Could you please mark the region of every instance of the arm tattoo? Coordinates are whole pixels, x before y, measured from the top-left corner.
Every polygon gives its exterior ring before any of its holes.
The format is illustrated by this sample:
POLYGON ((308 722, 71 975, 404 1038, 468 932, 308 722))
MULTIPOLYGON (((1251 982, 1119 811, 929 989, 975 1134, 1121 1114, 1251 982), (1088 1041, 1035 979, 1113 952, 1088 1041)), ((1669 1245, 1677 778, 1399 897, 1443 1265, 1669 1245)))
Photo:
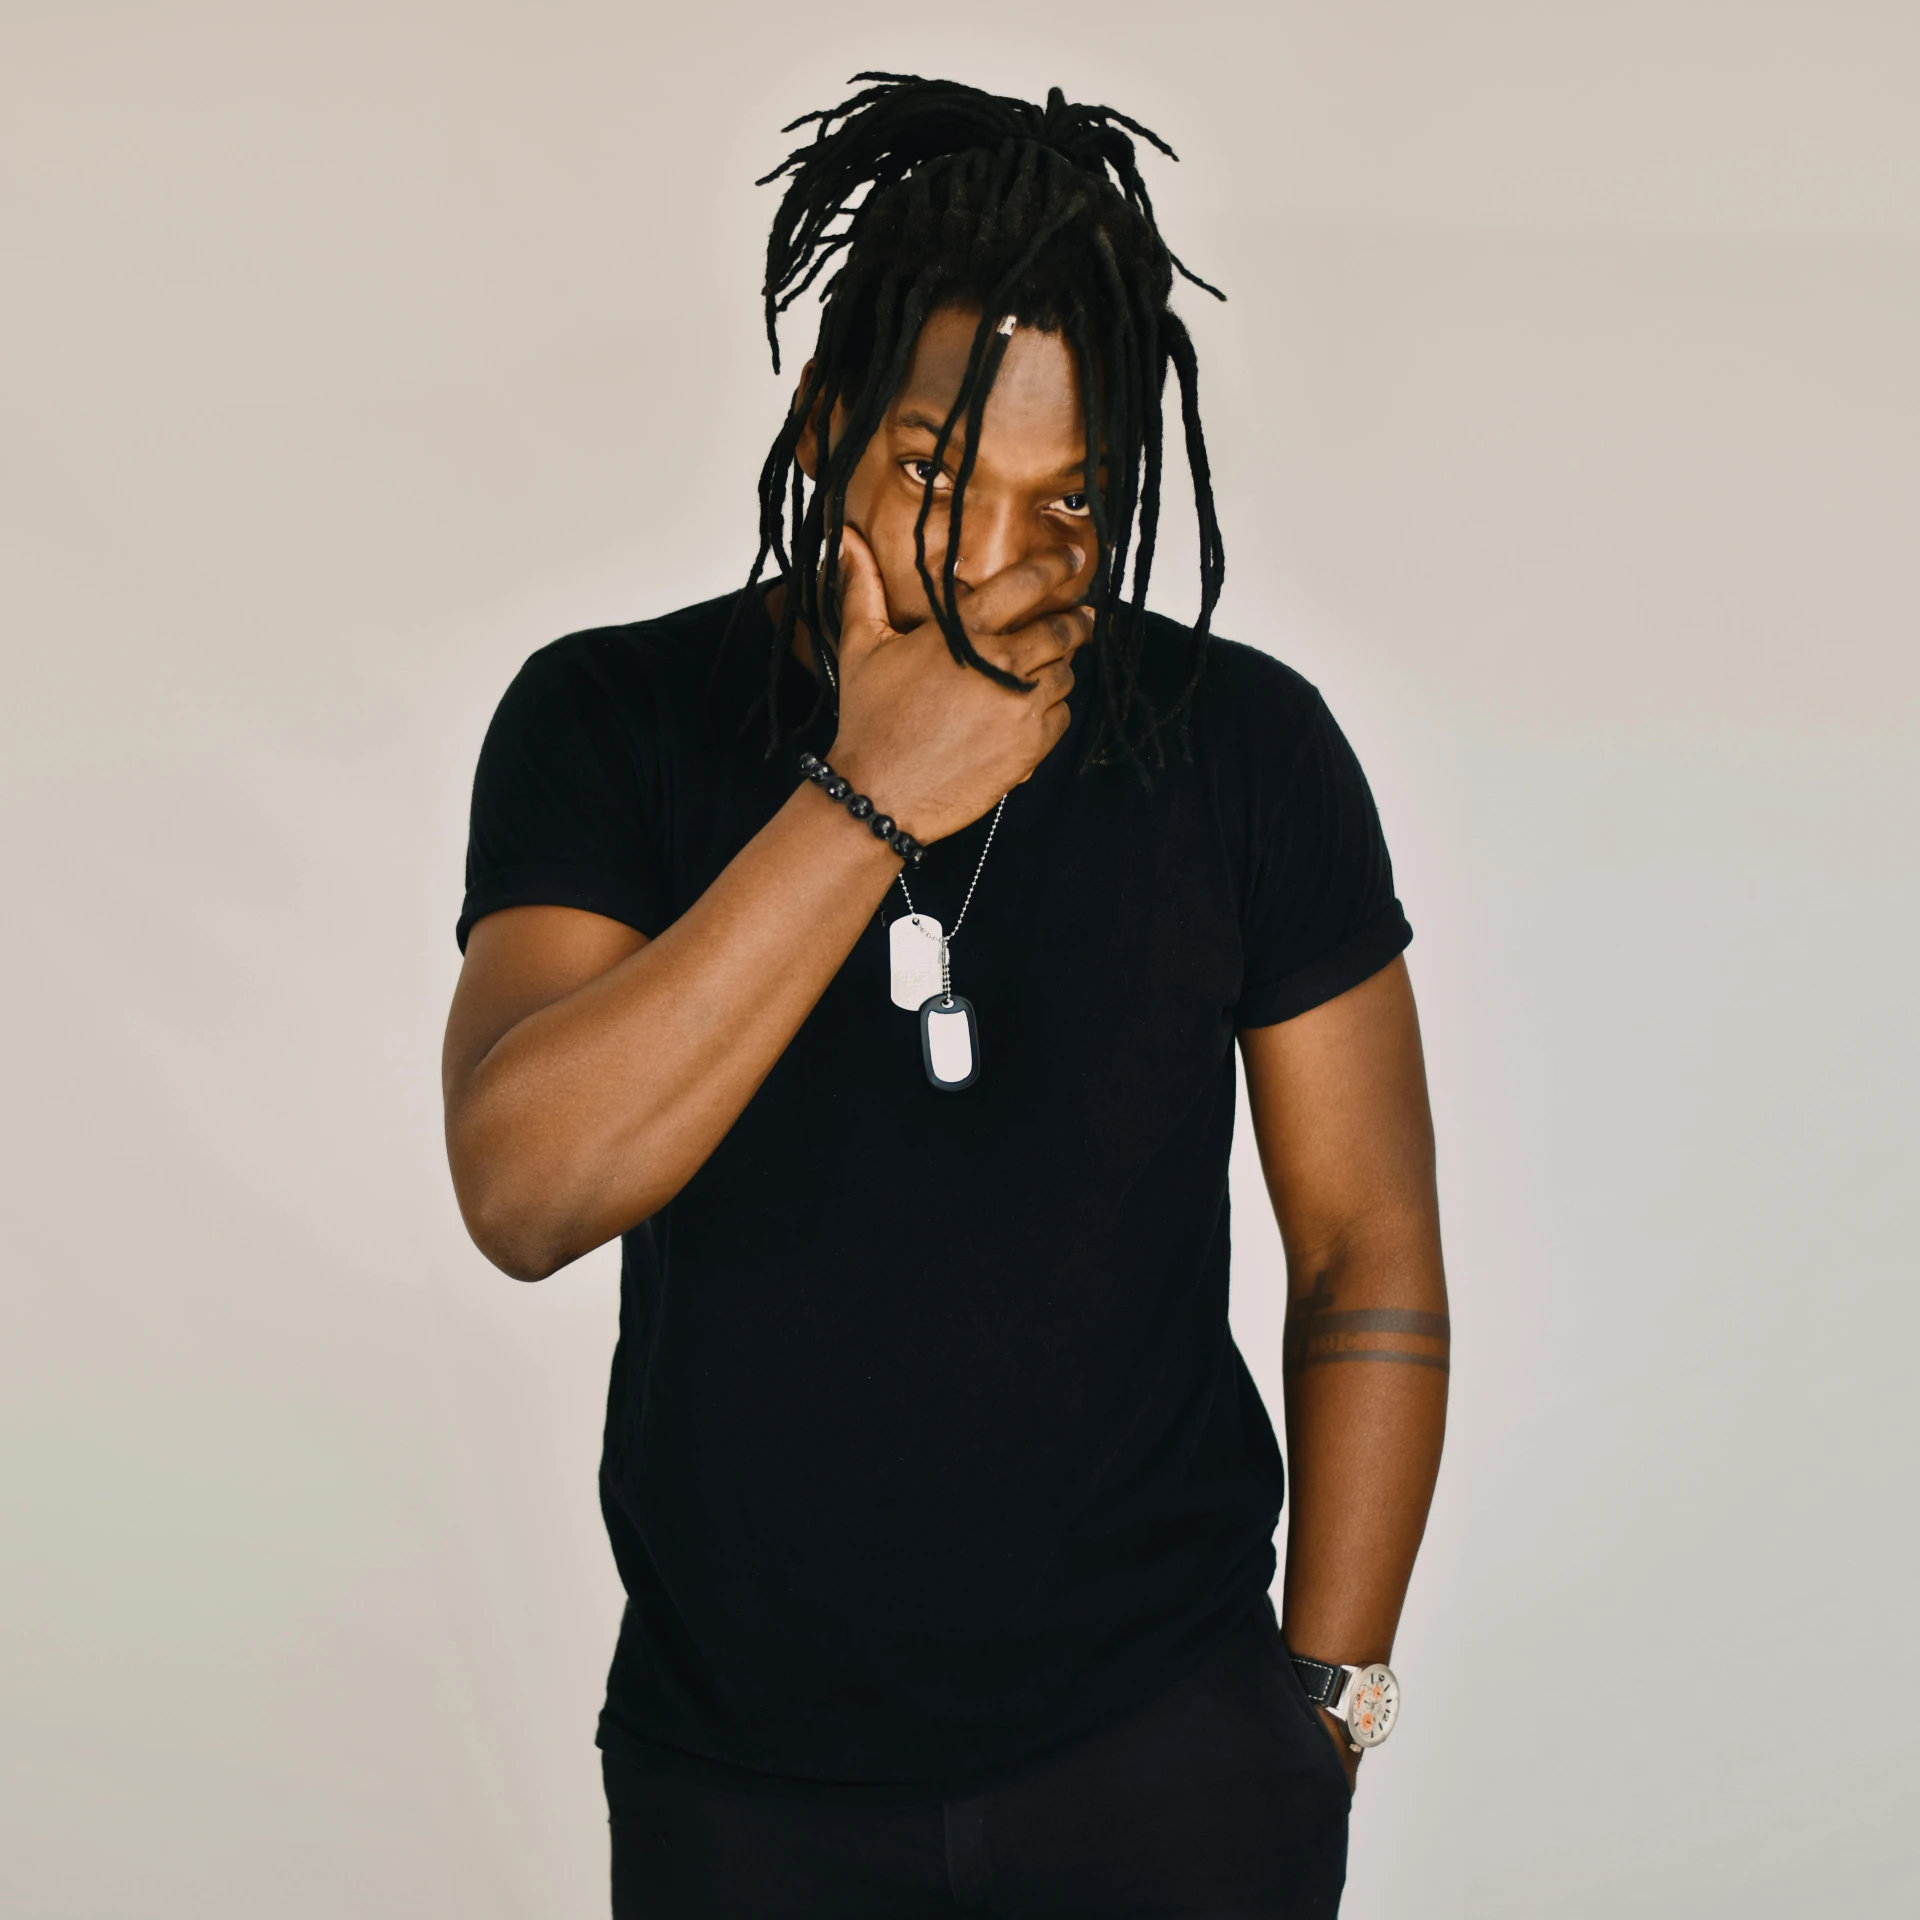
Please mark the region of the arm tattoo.
POLYGON ((1316 1275, 1312 1289, 1288 1308, 1283 1349, 1283 1375, 1291 1378, 1307 1367, 1341 1363, 1375 1362, 1449 1370, 1450 1323, 1445 1315, 1398 1308, 1363 1308, 1335 1311, 1331 1273, 1325 1269, 1316 1275))

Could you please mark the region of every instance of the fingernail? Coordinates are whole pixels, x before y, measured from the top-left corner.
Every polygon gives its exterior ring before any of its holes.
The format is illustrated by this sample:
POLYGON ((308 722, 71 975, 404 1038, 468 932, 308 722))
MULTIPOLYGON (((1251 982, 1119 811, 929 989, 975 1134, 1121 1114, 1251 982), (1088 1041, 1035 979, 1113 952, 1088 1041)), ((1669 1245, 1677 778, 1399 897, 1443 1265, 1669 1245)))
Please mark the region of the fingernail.
POLYGON ((1067 551, 1073 560, 1073 568, 1076 573, 1083 569, 1087 558, 1082 548, 1076 545, 1068 544, 1067 551))

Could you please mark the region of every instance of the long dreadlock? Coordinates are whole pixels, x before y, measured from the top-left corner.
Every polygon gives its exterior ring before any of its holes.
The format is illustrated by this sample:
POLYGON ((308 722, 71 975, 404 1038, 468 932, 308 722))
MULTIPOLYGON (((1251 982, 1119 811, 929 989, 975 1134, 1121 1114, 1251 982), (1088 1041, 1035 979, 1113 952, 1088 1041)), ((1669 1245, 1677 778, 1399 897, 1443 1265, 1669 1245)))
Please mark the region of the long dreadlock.
POLYGON ((1165 765, 1167 735, 1191 759, 1189 717, 1225 568, 1198 405, 1196 355, 1187 329, 1167 305, 1175 273, 1222 299, 1165 247, 1129 134, 1176 158, 1150 129, 1108 107, 1070 104, 1055 87, 1044 108, 951 82, 864 72, 853 83, 872 83, 837 106, 804 115, 782 131, 815 125, 815 134, 758 184, 791 176, 772 226, 763 292, 774 371, 780 368, 777 320, 832 264, 812 367, 761 472, 759 545, 742 605, 771 558, 789 583, 766 671, 768 754, 783 740, 775 691, 798 625, 808 632, 824 702, 826 646, 838 636, 837 586, 847 483, 904 378, 921 325, 938 306, 977 306, 981 315, 964 376, 931 458, 938 469, 956 433, 963 435, 939 580, 928 567, 926 528, 935 497, 930 483, 915 526, 916 561, 929 604, 955 658, 1015 690, 1026 684, 977 653, 960 619, 956 591, 964 503, 988 398, 1007 347, 1003 316, 1065 337, 1075 354, 1087 433, 1087 490, 1100 557, 1090 596, 1104 660, 1102 709, 1089 728, 1081 764, 1165 765), (1162 713, 1137 683, 1161 499, 1164 388, 1169 367, 1176 379, 1199 520, 1201 602, 1183 688, 1162 713), (817 482, 809 490, 796 451, 810 420, 818 433, 817 482))

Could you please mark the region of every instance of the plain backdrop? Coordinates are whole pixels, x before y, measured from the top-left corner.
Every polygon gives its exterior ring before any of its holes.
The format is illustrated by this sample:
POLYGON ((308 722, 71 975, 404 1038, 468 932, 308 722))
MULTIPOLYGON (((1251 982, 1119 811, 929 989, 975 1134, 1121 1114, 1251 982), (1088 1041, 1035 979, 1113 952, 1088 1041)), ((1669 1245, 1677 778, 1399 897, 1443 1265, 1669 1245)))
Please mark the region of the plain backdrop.
MULTIPOLYGON (((437 1074, 472 765, 490 708, 527 652, 568 629, 670 610, 745 577, 755 472, 781 407, 755 304, 780 126, 875 66, 1110 102, 1156 126, 1184 157, 1149 171, 1171 242, 1231 303, 1189 294, 1230 563, 1221 630, 1276 651, 1321 684, 1372 774, 1412 922, 1440 1143, 1457 1350, 1449 1454, 1398 1650, 1406 1714, 1360 1784, 1347 1912, 1355 1920, 1915 1913, 1920 1737, 1904 1680, 1917 1610, 1915 774, 1920 500, 1920 12, 1902 0, 1346 0, 920 8, 589 0, 9 1, 0 69, 0 498, 4 503, 5 1069, 0 1908, 25 1920, 568 1920, 604 1912, 605 1839, 591 1731, 620 1601, 593 1486, 617 1269, 606 1251, 534 1289, 501 1278, 465 1242, 440 1155, 437 1074)), ((1276 1409, 1282 1271, 1254 1161, 1237 1154, 1235 1327, 1276 1409)), ((1159 605, 1192 608, 1184 506, 1159 605)))

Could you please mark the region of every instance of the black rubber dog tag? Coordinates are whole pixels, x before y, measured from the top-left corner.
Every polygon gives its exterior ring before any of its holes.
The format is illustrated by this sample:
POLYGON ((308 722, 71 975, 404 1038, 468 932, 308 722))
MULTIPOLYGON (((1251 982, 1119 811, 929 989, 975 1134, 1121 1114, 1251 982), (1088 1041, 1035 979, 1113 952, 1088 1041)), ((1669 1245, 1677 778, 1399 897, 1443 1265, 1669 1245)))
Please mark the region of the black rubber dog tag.
POLYGON ((919 1010, 923 1060, 930 1083, 942 1091, 959 1091, 971 1085, 978 1076, 980 1052, 977 1020, 972 1004, 961 996, 936 994, 925 1001, 919 1010))

